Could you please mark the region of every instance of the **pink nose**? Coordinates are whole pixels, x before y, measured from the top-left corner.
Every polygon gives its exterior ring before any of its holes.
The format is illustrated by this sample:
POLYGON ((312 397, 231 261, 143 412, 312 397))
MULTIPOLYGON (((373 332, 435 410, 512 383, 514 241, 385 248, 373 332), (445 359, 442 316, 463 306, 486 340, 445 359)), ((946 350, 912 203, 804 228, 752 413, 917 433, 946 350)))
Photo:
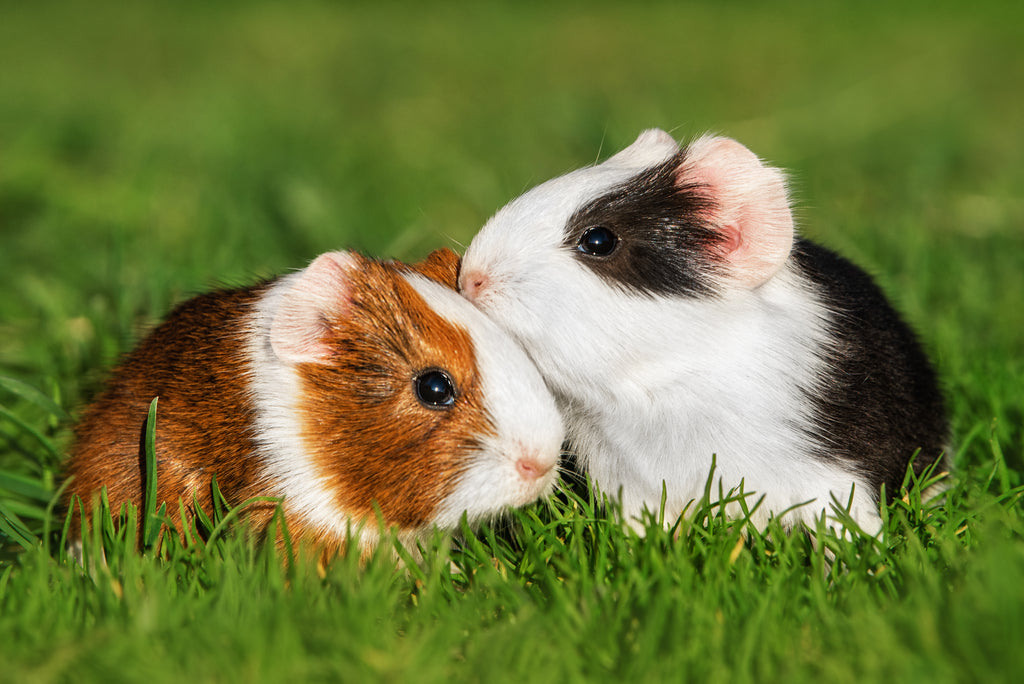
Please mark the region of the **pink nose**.
POLYGON ((472 301, 476 300, 489 285, 489 279, 486 274, 481 271, 475 270, 471 270, 462 272, 460 280, 462 294, 472 301))
POLYGON ((531 481, 536 480, 545 475, 551 470, 552 466, 548 465, 542 465, 536 458, 530 457, 521 457, 516 462, 516 467, 517 471, 524 480, 531 481))

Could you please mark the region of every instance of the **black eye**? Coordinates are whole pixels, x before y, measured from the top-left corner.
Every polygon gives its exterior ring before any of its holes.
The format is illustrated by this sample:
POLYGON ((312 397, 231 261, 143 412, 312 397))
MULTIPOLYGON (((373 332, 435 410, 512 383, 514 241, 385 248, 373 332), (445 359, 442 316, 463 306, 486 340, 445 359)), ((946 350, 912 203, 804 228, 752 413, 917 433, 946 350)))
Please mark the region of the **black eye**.
POLYGON ((612 253, 616 248, 618 241, 617 236, 610 230, 602 226, 596 226, 588 229, 581 236, 577 246, 578 250, 586 254, 594 256, 606 256, 612 253))
POLYGON ((421 373, 413 380, 413 386, 417 398, 425 407, 442 409, 451 407, 454 403, 456 394, 454 384, 449 376, 443 370, 431 369, 421 373))

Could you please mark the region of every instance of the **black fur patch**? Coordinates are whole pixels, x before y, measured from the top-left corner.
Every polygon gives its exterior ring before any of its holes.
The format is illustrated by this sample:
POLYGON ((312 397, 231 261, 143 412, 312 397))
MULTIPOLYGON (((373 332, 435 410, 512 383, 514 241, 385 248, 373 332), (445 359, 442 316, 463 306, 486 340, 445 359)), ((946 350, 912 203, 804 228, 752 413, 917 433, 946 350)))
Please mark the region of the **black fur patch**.
MULTIPOLYGON (((884 483, 888 501, 898 495, 910 458, 920 449, 913 468, 918 474, 936 461, 949 441, 949 429, 942 395, 935 372, 913 331, 892 307, 880 289, 864 271, 833 252, 800 238, 795 245, 793 256, 801 271, 815 283, 830 312, 830 331, 835 343, 824 352, 828 368, 820 386, 811 396, 817 417, 811 433, 828 447, 822 457, 844 461, 867 477, 876 493, 884 483)), ((949 466, 940 462, 936 474, 949 466)))
POLYGON ((614 285, 647 295, 712 296, 716 291, 712 277, 722 269, 721 260, 716 258, 716 246, 722 239, 704 217, 713 206, 713 201, 701 192, 701 186, 677 185, 677 171, 686 161, 684 150, 665 162, 647 169, 580 208, 567 223, 563 245, 573 250, 577 258, 602 278, 614 285), (577 245, 584 232, 595 226, 602 226, 614 232, 619 240, 617 248, 608 256, 592 256, 576 250, 577 245))

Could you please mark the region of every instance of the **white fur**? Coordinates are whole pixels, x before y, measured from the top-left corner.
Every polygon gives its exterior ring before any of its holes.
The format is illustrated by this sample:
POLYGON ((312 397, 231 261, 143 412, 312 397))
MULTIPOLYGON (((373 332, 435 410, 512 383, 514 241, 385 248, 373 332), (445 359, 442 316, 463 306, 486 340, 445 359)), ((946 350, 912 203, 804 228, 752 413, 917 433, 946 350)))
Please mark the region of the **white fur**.
MULTIPOLYGON (((265 293, 255 309, 248 338, 249 382, 256 410, 253 432, 258 452, 255 456, 262 465, 273 496, 284 496, 286 510, 317 530, 341 539, 346 538, 350 524, 347 512, 338 506, 335 494, 330 489, 326 478, 318 470, 305 447, 299 417, 299 378, 294 366, 281 360, 271 346, 271 327, 284 295, 302 276, 301 272, 280 279, 265 293)), ((367 524, 362 531, 362 542, 374 541, 377 532, 375 524, 367 524)))
POLYGON ((562 408, 572 444, 596 482, 608 495, 621 493, 624 515, 635 520, 645 507, 657 512, 666 483, 666 521, 672 521, 703 492, 714 454, 718 460, 714 479, 728 490, 743 483, 750 507, 764 495, 765 500, 752 519, 758 525, 797 504, 813 499, 813 503, 786 513, 786 523, 809 522, 831 510, 832 496, 845 504, 854 490, 851 515, 863 528, 874 532, 881 524, 874 495, 857 475, 812 454, 819 446, 799 426, 807 424, 810 405, 803 391, 815 387, 823 361, 817 355, 827 341, 824 306, 795 270, 785 266, 759 287, 729 287, 722 297, 694 299, 644 296, 630 293, 601 280, 562 245, 564 225, 577 208, 635 174, 639 169, 628 162, 666 159, 661 137, 649 135, 604 164, 578 170, 534 188, 499 211, 474 238, 462 262, 463 280, 483 275, 487 284, 472 294, 474 303, 520 342, 537 365, 562 408))
POLYGON ((526 505, 549 491, 555 480, 564 432, 559 412, 539 373, 522 350, 502 330, 468 302, 449 289, 425 277, 410 273, 406 278, 433 310, 453 324, 467 331, 471 337, 488 415, 496 429, 496 434, 484 438, 484 445, 473 457, 454 492, 448 496, 436 514, 436 524, 445 527, 455 527, 464 511, 470 521, 493 515, 503 509, 526 505), (532 458, 547 473, 534 480, 523 478, 516 466, 517 459, 532 458))
POLYGON ((661 129, 647 129, 640 134, 634 143, 619 152, 604 162, 602 166, 611 166, 620 165, 634 168, 651 166, 664 161, 679 151, 679 145, 671 135, 661 129))

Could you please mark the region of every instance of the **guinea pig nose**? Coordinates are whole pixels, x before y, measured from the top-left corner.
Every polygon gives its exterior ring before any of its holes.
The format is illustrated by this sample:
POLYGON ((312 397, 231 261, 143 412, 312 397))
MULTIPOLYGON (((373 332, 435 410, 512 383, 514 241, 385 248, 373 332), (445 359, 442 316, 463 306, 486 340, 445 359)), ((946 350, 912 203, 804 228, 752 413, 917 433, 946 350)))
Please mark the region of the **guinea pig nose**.
POLYGON ((464 296, 472 301, 479 297, 482 292, 488 287, 490 280, 484 272, 477 270, 471 270, 462 273, 461 278, 461 289, 464 296))
POLYGON ((519 474, 524 480, 531 481, 536 480, 550 472, 552 465, 544 465, 536 458, 532 456, 523 456, 516 460, 516 469, 519 474))

